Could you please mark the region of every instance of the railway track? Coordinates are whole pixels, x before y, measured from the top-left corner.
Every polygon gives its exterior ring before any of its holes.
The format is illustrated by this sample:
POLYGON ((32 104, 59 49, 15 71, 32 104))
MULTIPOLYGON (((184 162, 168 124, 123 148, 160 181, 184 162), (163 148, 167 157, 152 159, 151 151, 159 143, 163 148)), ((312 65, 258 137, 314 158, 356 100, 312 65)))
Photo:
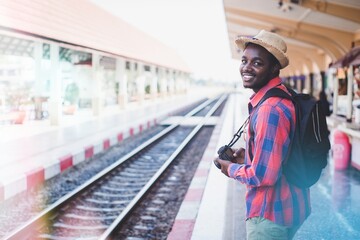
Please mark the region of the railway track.
POLYGON ((133 150, 113 164, 97 174, 81 186, 60 199, 23 225, 7 235, 4 239, 108 239, 156 182, 187 144, 193 139, 209 118, 225 100, 225 95, 216 100, 210 100, 205 102, 184 117, 188 118, 200 112, 208 106, 208 110, 203 119, 196 127, 183 127, 178 124, 171 125, 155 136, 133 150))
POLYGON ((196 136, 176 158, 167 169, 158 182, 153 185, 146 195, 124 220, 118 230, 113 234, 112 239, 119 239, 134 240, 147 239, 166 240, 172 228, 179 210, 184 200, 199 164, 202 158, 203 154, 207 147, 213 131, 214 126, 207 126, 202 128, 196 136))

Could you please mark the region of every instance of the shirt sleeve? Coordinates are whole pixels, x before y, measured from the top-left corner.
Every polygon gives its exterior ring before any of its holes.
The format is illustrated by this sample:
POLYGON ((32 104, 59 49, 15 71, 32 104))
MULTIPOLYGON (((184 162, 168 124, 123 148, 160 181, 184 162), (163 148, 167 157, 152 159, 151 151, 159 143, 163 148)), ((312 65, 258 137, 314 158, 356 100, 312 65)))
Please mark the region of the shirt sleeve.
MULTIPOLYGON (((290 119, 278 108, 268 104, 259 105, 259 110, 252 116, 251 125, 254 137, 254 143, 252 147, 253 158, 252 161, 246 161, 246 164, 231 164, 228 169, 229 176, 237 180, 250 186, 270 186, 275 184, 282 174, 282 163, 285 159, 289 147, 290 139, 290 130, 291 126, 290 119)), ((247 153, 247 158, 249 159, 248 151, 247 153)))

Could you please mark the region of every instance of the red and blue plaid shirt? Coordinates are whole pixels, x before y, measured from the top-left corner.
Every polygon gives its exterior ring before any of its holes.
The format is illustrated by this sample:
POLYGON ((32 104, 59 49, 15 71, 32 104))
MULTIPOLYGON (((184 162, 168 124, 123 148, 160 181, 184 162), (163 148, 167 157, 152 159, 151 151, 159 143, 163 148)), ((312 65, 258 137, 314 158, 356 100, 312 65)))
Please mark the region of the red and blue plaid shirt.
POLYGON ((252 96, 249 103, 250 117, 250 122, 247 133, 246 144, 245 164, 231 164, 228 170, 229 176, 247 185, 246 202, 247 218, 259 216, 265 218, 278 224, 290 227, 300 225, 310 215, 310 202, 309 189, 300 189, 288 183, 282 172, 282 164, 286 159, 288 152, 291 138, 294 134, 295 126, 295 109, 291 101, 287 99, 275 97, 269 98, 257 106, 262 98, 268 90, 274 87, 279 87, 287 92, 285 86, 281 85, 281 79, 277 77, 269 81, 269 83, 252 96))

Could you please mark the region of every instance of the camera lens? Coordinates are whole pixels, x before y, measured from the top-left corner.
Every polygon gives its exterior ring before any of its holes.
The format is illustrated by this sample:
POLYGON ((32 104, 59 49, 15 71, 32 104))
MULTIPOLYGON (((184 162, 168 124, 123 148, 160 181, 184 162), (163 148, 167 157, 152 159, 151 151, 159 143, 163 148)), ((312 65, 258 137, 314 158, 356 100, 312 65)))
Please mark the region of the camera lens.
POLYGON ((216 161, 214 159, 214 162, 215 166, 219 169, 221 169, 221 165, 216 161))

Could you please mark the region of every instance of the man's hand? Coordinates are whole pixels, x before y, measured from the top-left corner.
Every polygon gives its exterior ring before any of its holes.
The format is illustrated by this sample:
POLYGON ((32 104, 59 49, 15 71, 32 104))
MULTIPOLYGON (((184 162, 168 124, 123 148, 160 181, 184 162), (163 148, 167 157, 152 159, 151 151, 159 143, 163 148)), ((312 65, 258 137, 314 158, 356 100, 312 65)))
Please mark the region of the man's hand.
POLYGON ((214 161, 221 165, 221 172, 227 176, 229 177, 228 172, 228 168, 231 163, 244 164, 245 153, 245 149, 244 148, 240 148, 240 149, 232 152, 234 152, 233 156, 234 158, 231 162, 226 160, 223 160, 217 157, 214 161))
POLYGON ((243 148, 239 148, 238 150, 234 151, 233 158, 234 156, 234 160, 232 162, 240 164, 244 164, 245 154, 245 149, 243 148))
POLYGON ((215 162, 219 163, 221 166, 221 172, 227 176, 228 178, 229 176, 227 170, 229 166, 232 162, 225 160, 223 160, 217 157, 214 161, 215 162))

